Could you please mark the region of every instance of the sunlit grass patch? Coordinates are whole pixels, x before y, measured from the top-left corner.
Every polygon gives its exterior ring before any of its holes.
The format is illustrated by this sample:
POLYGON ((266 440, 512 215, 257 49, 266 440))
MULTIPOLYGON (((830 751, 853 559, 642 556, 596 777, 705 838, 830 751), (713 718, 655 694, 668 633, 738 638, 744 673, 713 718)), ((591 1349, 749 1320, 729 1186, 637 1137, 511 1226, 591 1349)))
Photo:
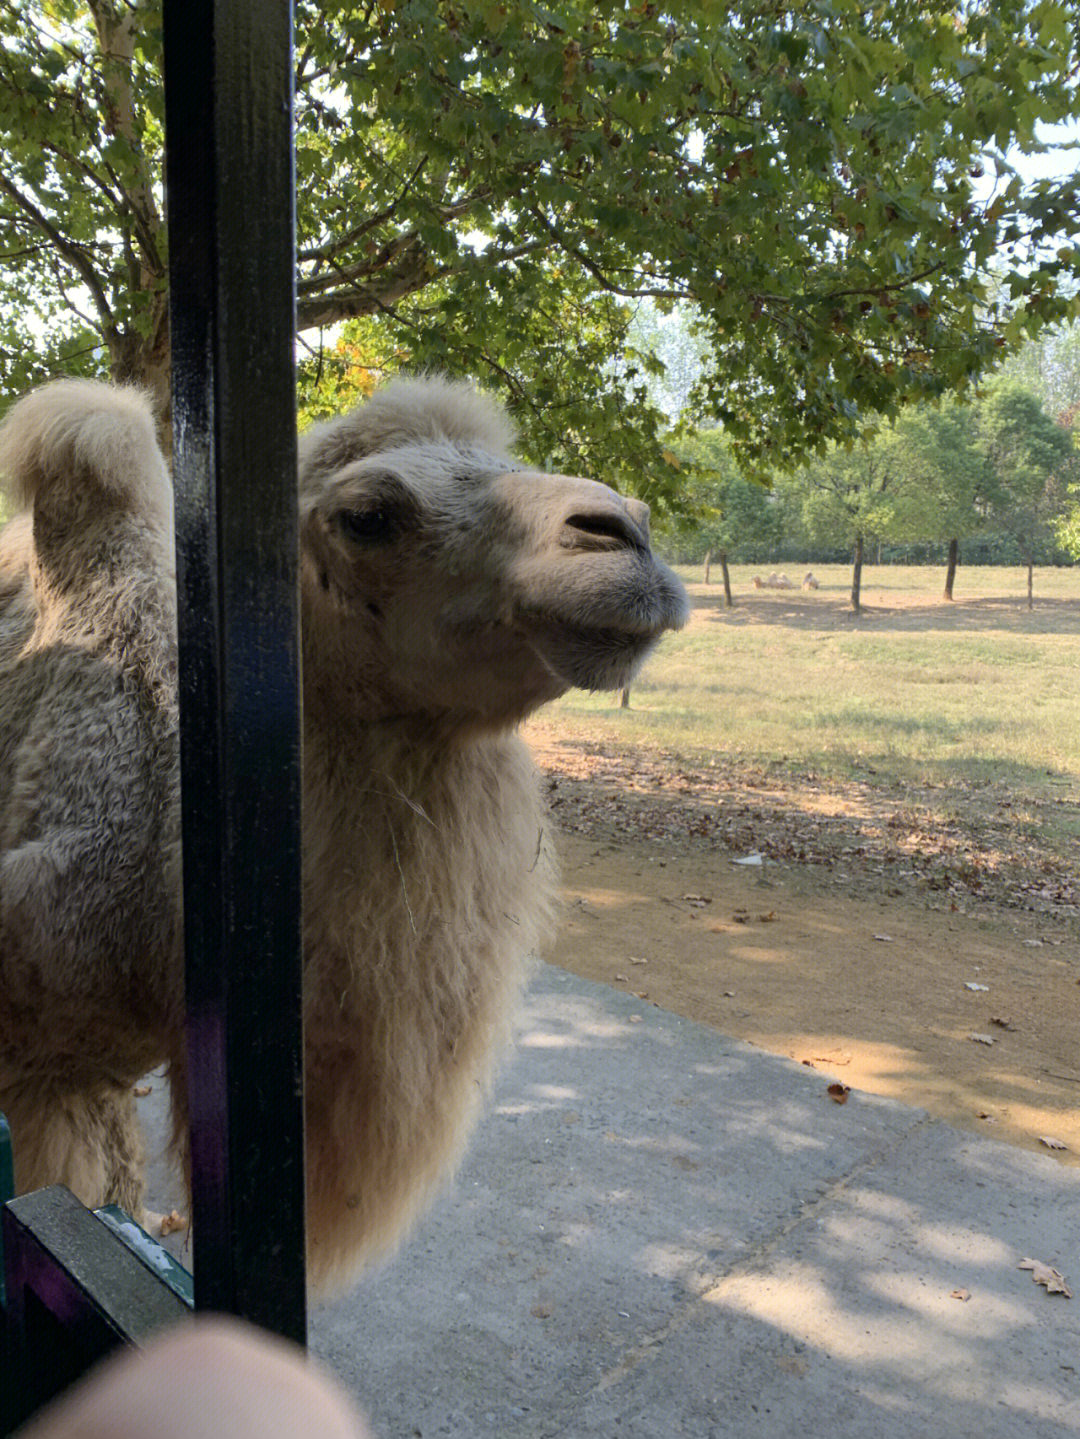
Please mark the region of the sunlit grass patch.
POLYGON ((846 602, 851 573, 838 567, 815 567, 819 591, 755 591, 748 566, 733 570, 736 608, 724 610, 718 585, 702 586, 695 571, 686 570, 696 611, 686 630, 665 639, 633 686, 630 710, 620 710, 617 696, 568 694, 552 713, 567 735, 643 745, 694 761, 722 756, 840 777, 873 775, 876 783, 1002 784, 1030 796, 1080 796, 1080 570, 1037 571, 1035 610, 1026 608, 1026 578, 1020 570, 961 570, 954 605, 940 600, 941 570, 915 567, 867 568, 864 582, 865 616, 855 617, 846 602))

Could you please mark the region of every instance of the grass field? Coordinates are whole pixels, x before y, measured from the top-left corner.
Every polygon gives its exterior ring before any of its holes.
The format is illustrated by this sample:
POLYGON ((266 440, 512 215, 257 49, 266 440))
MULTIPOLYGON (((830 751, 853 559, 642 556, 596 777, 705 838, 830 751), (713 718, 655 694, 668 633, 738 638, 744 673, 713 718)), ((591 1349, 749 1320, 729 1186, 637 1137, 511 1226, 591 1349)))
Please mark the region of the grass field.
MULTIPOLYGON (((1080 799, 1080 568, 1035 571, 1035 609, 1026 605, 1026 571, 1000 568, 960 568, 953 604, 941 600, 942 568, 866 566, 863 581, 864 614, 856 618, 849 607, 850 571, 846 566, 814 567, 822 587, 816 591, 758 591, 751 586, 752 566, 732 569, 735 607, 724 609, 718 568, 707 588, 698 570, 682 569, 695 610, 686 629, 664 641, 634 685, 629 711, 618 709, 618 696, 570 693, 550 713, 560 730, 569 736, 633 743, 699 764, 728 759, 885 785, 952 786, 965 793, 1002 790, 1012 802, 1080 799)), ((1060 816, 1065 840, 1077 821, 1071 803, 1060 816)))

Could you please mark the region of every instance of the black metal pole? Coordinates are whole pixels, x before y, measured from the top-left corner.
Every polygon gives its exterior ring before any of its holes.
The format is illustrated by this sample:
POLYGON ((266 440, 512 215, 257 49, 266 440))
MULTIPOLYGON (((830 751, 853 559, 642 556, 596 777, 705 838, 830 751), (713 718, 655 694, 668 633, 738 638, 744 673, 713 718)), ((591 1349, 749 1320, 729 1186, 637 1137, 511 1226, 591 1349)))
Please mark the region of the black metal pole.
POLYGON ((300 753, 298 688, 291 4, 286 0, 165 0, 166 198, 169 226, 178 574, 185 907, 196 1307, 234 1313, 302 1342, 305 1338, 300 911, 300 753))

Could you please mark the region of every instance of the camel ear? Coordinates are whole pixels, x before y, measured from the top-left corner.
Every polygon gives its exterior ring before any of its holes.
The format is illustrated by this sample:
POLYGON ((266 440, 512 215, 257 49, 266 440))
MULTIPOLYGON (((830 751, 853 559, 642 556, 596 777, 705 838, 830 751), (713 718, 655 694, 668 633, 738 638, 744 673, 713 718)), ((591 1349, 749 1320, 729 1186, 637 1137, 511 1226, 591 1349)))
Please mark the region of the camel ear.
POLYGON ((371 450, 363 446, 361 434, 347 423, 353 416, 345 415, 312 426, 299 437, 299 485, 302 505, 308 500, 313 507, 325 493, 335 474, 351 462, 364 458, 371 450))
POLYGON ((443 444, 467 448, 480 448, 502 456, 512 449, 515 439, 514 424, 496 401, 468 384, 432 374, 424 377, 392 380, 347 414, 313 426, 300 437, 300 477, 302 490, 319 486, 320 478, 373 454, 414 445, 443 444))

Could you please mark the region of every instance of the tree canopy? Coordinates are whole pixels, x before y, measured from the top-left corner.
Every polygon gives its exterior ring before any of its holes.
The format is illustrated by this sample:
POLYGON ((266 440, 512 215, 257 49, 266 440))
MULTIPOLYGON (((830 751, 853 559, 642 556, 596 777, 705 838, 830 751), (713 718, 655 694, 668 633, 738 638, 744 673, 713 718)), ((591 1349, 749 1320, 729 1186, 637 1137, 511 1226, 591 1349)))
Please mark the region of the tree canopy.
MULTIPOLYGON (((298 325, 308 331, 349 320, 378 328, 381 352, 477 376, 507 393, 536 455, 569 468, 607 471, 661 504, 679 488, 644 381, 662 362, 634 337, 636 306, 689 306, 706 356, 694 398, 699 413, 723 424, 736 458, 782 468, 831 441, 852 439, 869 416, 964 385, 1024 335, 1078 311, 1068 282, 1080 272, 1080 187, 1073 181, 1025 183, 1003 158, 1007 147, 1038 148, 1038 126, 1077 113, 1079 22, 1069 0, 858 0, 740 0, 720 12, 702 0, 519 0, 297 0, 298 325)), ((9 394, 48 373, 98 367, 167 391, 167 260, 161 176, 160 12, 155 0, 0 0, 0 115, 5 161, 0 173, 0 388, 9 394)))
POLYGON ((1064 507, 1068 487, 1080 471, 1077 452, 1068 431, 1045 413, 1036 397, 1014 382, 1002 380, 991 388, 977 410, 977 446, 985 457, 992 479, 988 505, 997 524, 1015 540, 1028 570, 1028 594, 1031 601, 1031 575, 1037 553, 1051 540, 1064 507))
POLYGON ((726 602, 732 603, 727 564, 728 551, 738 546, 743 550, 776 546, 782 539, 781 517, 774 493, 740 473, 732 460, 724 433, 716 427, 681 436, 674 443, 675 453, 686 476, 683 495, 687 510, 667 525, 662 543, 666 553, 673 558, 696 560, 704 556, 707 583, 711 559, 715 557, 723 568, 726 602))

